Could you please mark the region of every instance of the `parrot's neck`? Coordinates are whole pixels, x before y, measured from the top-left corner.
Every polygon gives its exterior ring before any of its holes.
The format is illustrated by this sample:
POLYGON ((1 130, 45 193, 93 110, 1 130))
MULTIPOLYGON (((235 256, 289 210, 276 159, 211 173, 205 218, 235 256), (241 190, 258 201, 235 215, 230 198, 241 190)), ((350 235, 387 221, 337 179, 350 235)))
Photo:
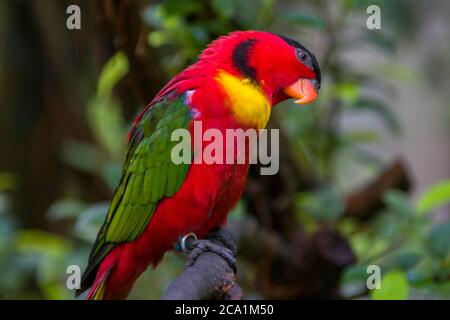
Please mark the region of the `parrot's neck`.
POLYGON ((227 105, 231 110, 234 117, 237 122, 245 126, 252 127, 259 129, 265 128, 270 116, 271 108, 270 102, 260 87, 248 78, 241 78, 223 70, 219 70, 215 78, 226 94, 227 98, 227 105))

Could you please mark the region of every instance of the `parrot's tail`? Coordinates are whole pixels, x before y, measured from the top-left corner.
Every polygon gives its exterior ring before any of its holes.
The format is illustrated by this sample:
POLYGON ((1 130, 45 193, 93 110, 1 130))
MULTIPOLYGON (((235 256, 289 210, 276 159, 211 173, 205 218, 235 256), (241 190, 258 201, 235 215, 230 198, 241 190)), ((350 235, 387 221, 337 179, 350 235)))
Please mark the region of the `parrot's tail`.
POLYGON ((107 271, 102 274, 99 272, 87 296, 87 300, 103 300, 104 298, 106 286, 106 280, 107 280, 112 268, 112 265, 107 271))
POLYGON ((122 270, 127 267, 123 263, 127 263, 127 256, 124 252, 123 248, 119 246, 115 248, 101 261, 95 274, 95 278, 92 283, 92 285, 87 296, 87 300, 117 300, 126 299, 126 298, 134 283, 140 273, 134 272, 123 272, 122 270))
POLYGON ((114 299, 114 297, 111 297, 112 286, 114 286, 114 271, 117 267, 120 260, 119 259, 121 251, 118 247, 117 249, 111 251, 103 260, 98 267, 95 277, 87 297, 88 300, 93 300, 114 299))
MULTIPOLYGON (((119 300, 126 299, 134 283, 141 274, 151 263, 155 268, 166 251, 171 248, 170 244, 166 245, 162 245, 156 241, 151 241, 154 246, 146 246, 145 254, 142 254, 143 250, 138 250, 144 246, 138 240, 130 243, 114 244, 105 244, 105 246, 100 248, 90 260, 81 280, 80 289, 77 290, 76 297, 90 288, 87 299, 92 300, 119 300)), ((144 239, 144 243, 148 243, 148 239, 144 239)))

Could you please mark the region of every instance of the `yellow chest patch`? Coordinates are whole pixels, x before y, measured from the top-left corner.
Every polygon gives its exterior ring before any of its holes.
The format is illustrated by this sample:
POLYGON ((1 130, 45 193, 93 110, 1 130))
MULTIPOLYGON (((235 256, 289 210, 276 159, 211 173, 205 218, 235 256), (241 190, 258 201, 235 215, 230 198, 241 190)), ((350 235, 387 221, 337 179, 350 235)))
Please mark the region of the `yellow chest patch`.
POLYGON ((235 119, 241 124, 247 126, 255 127, 259 129, 265 128, 270 116, 271 108, 268 100, 260 88, 248 79, 241 79, 224 71, 220 71, 216 78, 228 96, 228 102, 235 119))

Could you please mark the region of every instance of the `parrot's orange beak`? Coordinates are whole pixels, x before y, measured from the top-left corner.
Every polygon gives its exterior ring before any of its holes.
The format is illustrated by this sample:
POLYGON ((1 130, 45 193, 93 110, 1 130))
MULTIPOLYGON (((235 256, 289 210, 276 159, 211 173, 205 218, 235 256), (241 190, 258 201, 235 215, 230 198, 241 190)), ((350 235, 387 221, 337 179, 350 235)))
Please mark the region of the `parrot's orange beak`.
POLYGON ((294 102, 297 104, 307 104, 317 99, 318 95, 318 84, 317 80, 305 79, 301 78, 289 86, 284 88, 284 93, 293 98, 298 99, 294 102))

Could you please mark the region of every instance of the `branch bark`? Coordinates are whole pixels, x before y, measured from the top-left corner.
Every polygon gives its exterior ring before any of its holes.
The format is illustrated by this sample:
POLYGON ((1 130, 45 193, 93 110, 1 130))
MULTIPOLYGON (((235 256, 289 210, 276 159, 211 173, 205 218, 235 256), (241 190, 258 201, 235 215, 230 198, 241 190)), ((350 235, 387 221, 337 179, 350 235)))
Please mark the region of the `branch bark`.
MULTIPOLYGON (((242 290, 236 282, 236 276, 234 271, 226 260, 217 253, 206 251, 198 256, 192 265, 187 264, 183 273, 170 284, 163 297, 164 300, 210 300, 214 299, 237 300, 241 300, 243 296, 242 290)), ((214 242, 224 248, 231 249, 229 245, 227 246, 216 241, 214 242)), ((232 241, 231 246, 236 247, 235 242, 228 237, 227 241, 232 241)))
POLYGON ((353 192, 346 197, 346 208, 345 217, 353 217, 363 221, 369 219, 375 215, 384 207, 383 196, 386 191, 390 189, 396 189, 404 191, 409 191, 411 183, 405 164, 401 159, 397 159, 394 163, 387 168, 372 182, 366 186, 353 192))

